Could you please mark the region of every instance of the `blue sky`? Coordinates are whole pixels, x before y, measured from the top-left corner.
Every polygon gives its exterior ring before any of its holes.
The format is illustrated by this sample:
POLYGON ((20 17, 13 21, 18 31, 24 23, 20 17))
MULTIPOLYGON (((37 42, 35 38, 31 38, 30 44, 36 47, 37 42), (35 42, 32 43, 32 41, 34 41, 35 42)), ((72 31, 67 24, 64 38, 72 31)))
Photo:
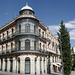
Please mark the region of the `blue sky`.
POLYGON ((32 7, 35 12, 35 16, 37 16, 42 23, 46 26, 47 25, 52 33, 53 33, 55 36, 57 31, 58 31, 61 20, 63 20, 65 25, 68 29, 70 33, 71 41, 71 43, 72 47, 75 43, 75 33, 74 35, 75 31, 75 0, 0 0, 0 26, 1 28, 3 24, 3 26, 14 18, 16 18, 17 15, 19 15, 19 12, 22 7, 26 5, 26 2, 28 2, 28 5, 32 7))

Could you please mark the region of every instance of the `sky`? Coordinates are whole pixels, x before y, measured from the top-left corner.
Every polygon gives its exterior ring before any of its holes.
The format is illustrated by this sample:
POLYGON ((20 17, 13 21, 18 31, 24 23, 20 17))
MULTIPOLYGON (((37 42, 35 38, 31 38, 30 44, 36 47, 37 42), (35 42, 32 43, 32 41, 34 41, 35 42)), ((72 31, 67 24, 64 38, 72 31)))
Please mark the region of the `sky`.
POLYGON ((48 26, 51 32, 56 36, 57 36, 57 33, 60 27, 61 20, 63 20, 64 23, 69 32, 70 36, 71 47, 73 47, 75 43, 75 0, 0 0, 0 27, 1 27, 8 23, 8 22, 14 20, 12 19, 17 17, 18 14, 19 16, 19 11, 20 11, 22 7, 26 5, 26 1, 30 7, 32 7, 35 13, 35 17, 36 15, 42 23, 46 26, 48 26))

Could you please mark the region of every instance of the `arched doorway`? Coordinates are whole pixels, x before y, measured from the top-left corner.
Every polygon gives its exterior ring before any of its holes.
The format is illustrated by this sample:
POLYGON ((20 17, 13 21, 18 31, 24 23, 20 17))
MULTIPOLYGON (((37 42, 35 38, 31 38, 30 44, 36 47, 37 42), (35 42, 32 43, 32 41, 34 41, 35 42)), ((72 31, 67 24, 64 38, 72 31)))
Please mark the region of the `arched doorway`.
POLYGON ((28 56, 25 60, 25 74, 30 74, 30 58, 28 56))

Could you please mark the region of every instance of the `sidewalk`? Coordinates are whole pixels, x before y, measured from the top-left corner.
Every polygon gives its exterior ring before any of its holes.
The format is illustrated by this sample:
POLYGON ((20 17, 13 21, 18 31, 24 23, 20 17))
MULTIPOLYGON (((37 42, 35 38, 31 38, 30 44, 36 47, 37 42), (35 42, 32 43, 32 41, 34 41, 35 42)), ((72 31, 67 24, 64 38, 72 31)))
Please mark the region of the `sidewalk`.
MULTIPOLYGON (((18 74, 10 72, 4 72, 6 71, 2 72, 4 71, 0 71, 0 75, 31 75, 29 74, 18 74)), ((39 74, 42 75, 64 75, 60 73, 54 73, 52 74, 39 74)), ((38 74, 37 73, 37 75, 38 75, 38 74)))
POLYGON ((57 72, 59 73, 54 73, 50 75, 63 75, 62 72, 57 72))

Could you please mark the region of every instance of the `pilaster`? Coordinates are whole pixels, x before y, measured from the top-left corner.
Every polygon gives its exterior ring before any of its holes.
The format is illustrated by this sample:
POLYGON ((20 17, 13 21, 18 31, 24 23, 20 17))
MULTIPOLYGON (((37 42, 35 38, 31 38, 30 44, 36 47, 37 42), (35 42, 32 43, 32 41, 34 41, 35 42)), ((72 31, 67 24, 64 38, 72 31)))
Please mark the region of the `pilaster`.
POLYGON ((10 72, 10 58, 7 58, 7 71, 10 72))
POLYGON ((17 63, 15 56, 13 59, 13 72, 16 73, 16 61, 17 63))
POLYGON ((2 71, 5 71, 5 59, 3 57, 3 67, 2 71))

